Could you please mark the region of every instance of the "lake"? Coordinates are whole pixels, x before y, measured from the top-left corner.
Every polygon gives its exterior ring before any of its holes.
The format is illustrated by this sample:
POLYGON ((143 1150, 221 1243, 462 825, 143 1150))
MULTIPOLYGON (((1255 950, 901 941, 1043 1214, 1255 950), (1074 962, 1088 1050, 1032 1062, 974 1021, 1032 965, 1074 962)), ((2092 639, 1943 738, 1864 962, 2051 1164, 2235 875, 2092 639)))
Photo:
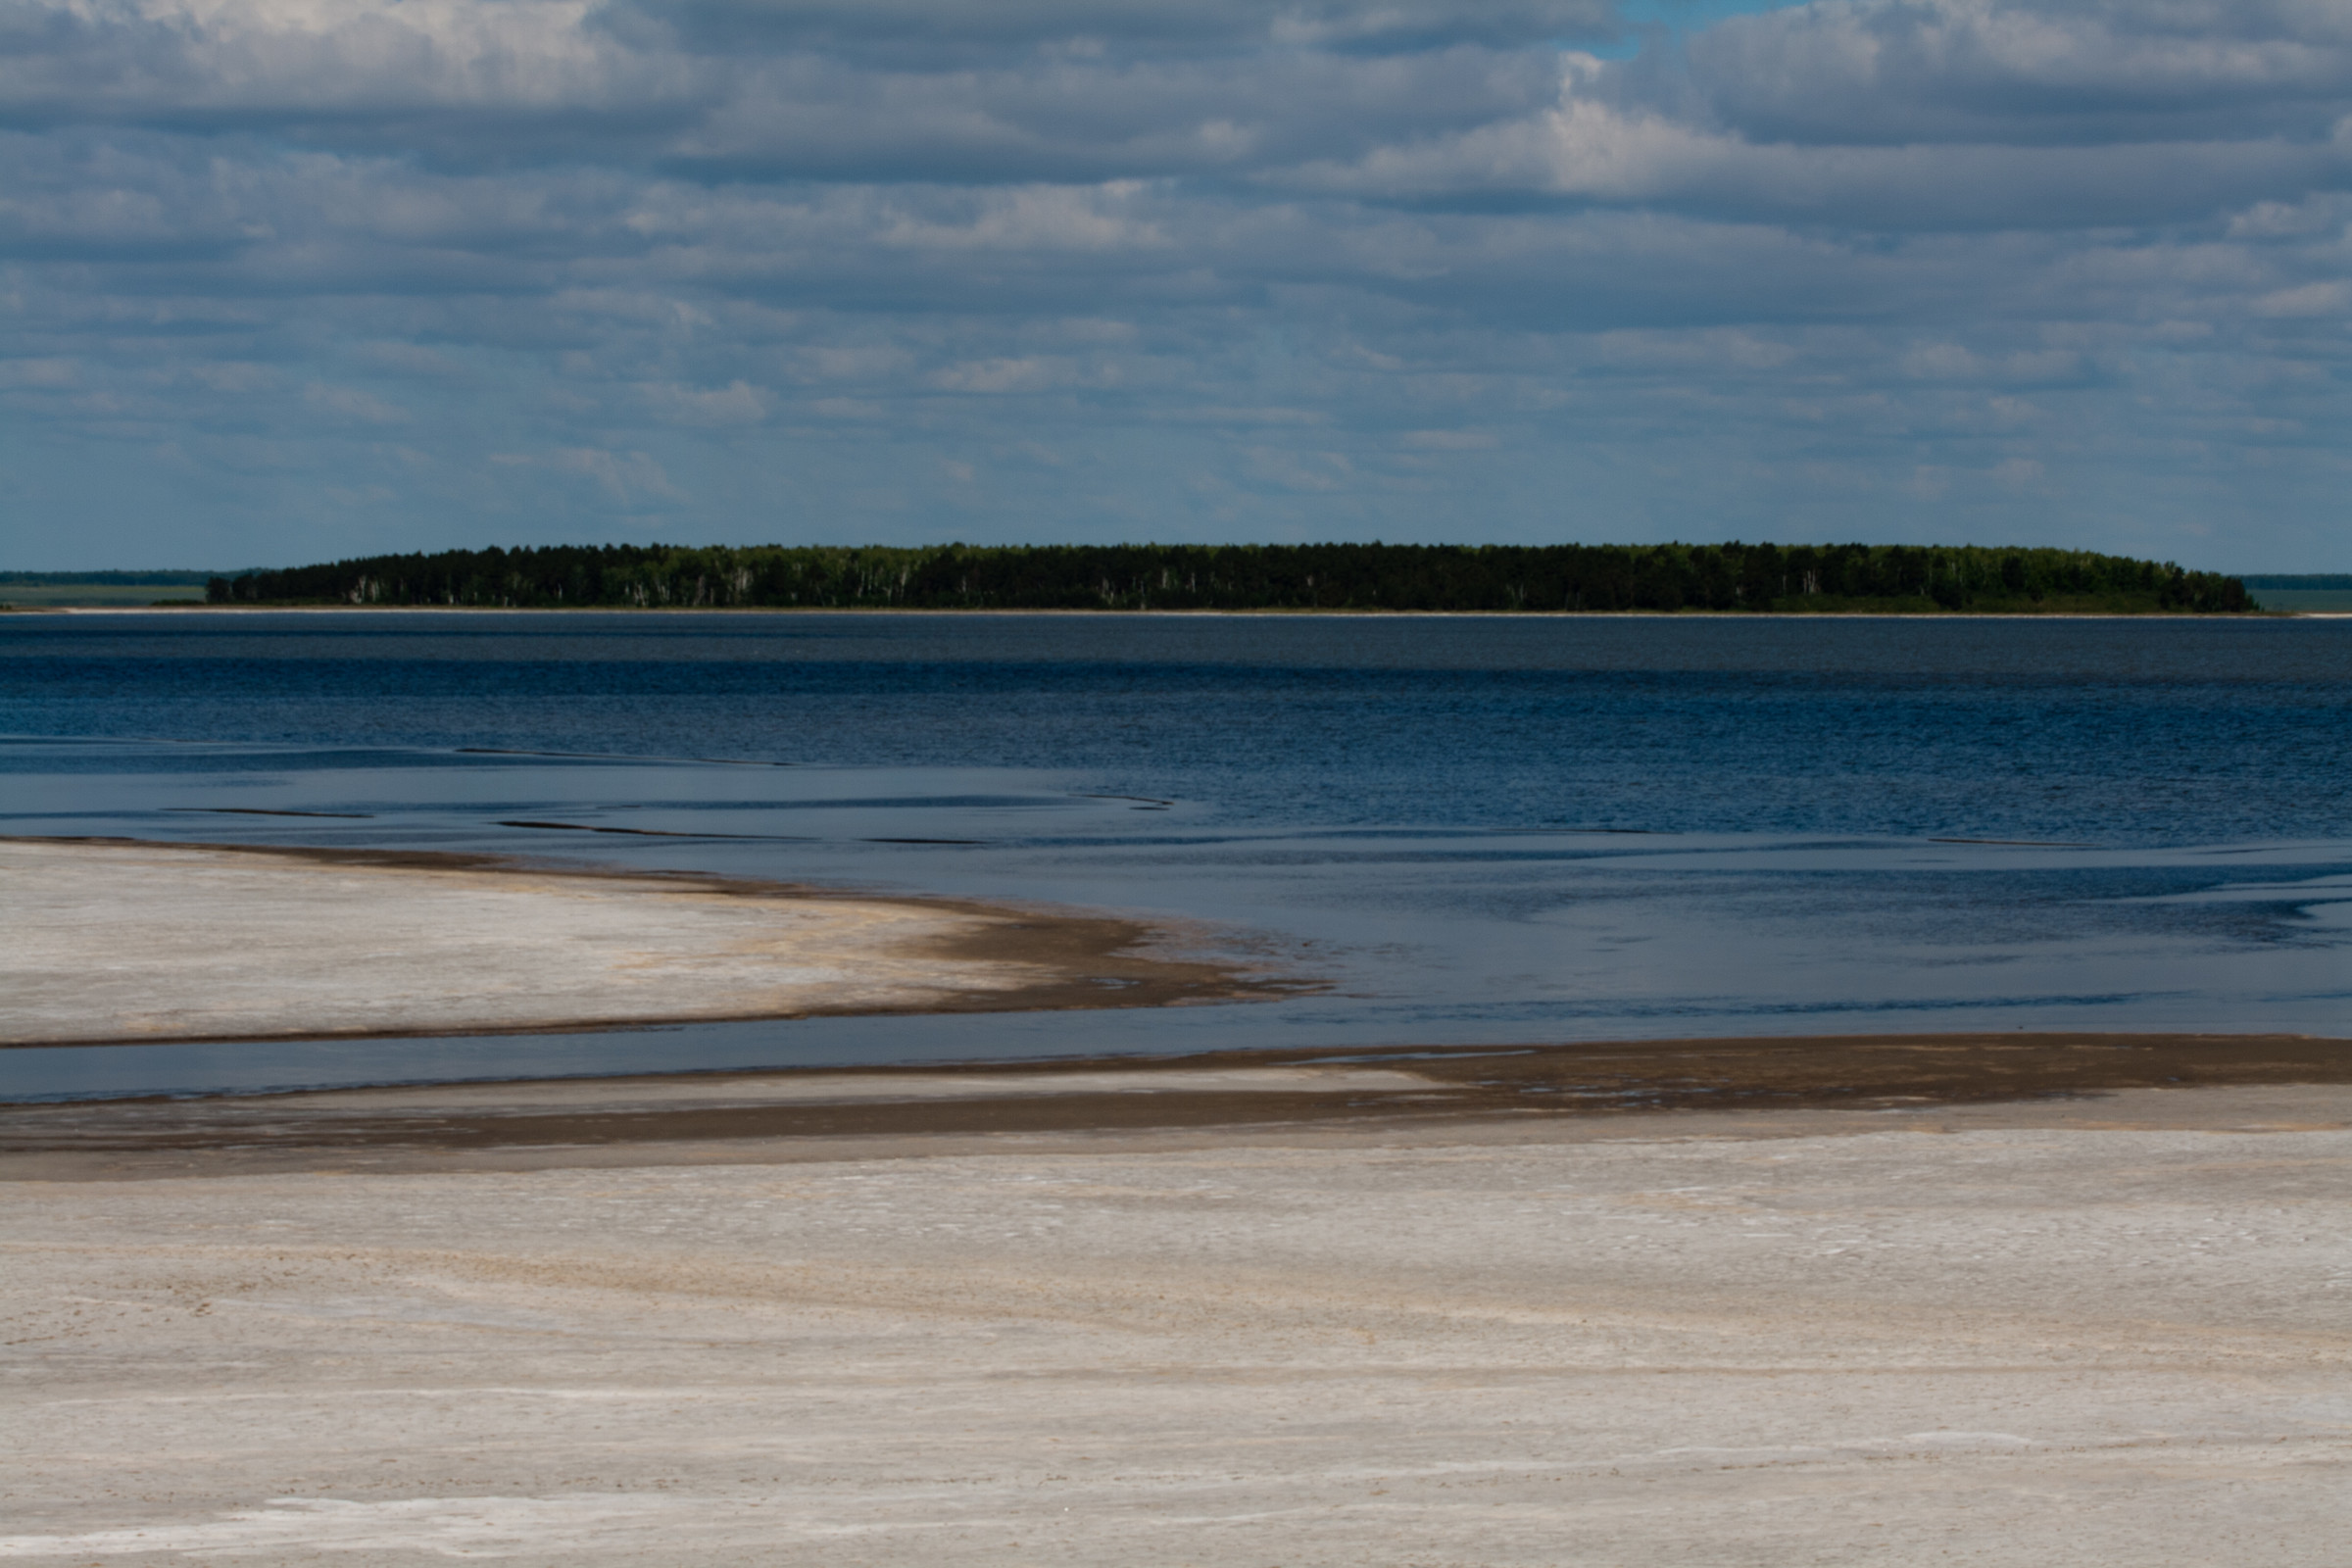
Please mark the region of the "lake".
POLYGON ((430 1079, 1100 1054, 1968 1028, 2352 1032, 2352 620, 168 612, 0 617, 0 833, 481 851, 1135 911, 1325 986, 1284 1002, 1149 1011, 783 1021, 529 1037, 40 1050, 0 1053, 0 1098, 190 1092, 430 1079))

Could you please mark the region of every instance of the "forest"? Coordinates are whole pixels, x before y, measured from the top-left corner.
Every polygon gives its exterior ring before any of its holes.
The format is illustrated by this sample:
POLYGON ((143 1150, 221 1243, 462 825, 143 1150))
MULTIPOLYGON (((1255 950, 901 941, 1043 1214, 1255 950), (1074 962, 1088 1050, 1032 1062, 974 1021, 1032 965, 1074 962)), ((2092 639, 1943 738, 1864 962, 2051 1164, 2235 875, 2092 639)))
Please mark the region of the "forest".
POLYGON ((1377 612, 2061 612, 2240 613, 2257 609, 2240 578, 2147 561, 2066 549, 1862 545, 1732 544, 1483 546, 1396 544, 829 547, 560 546, 384 556, 210 579, 206 597, 214 604, 532 608, 1377 612))

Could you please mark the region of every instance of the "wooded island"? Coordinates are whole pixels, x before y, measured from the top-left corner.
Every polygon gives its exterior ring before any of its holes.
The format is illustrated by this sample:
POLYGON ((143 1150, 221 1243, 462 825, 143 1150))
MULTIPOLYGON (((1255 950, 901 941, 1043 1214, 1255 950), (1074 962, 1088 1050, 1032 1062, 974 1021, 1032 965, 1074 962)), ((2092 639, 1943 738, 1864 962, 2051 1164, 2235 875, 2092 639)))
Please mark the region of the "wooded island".
POLYGON ((1347 544, 1304 545, 788 547, 564 546, 386 556, 211 579, 206 597, 217 604, 530 608, 701 608, 1144 611, 1949 612, 2239 613, 2257 609, 2240 578, 2165 564, 2075 550, 1849 545, 1782 547, 1770 544, 1483 546, 1347 544))

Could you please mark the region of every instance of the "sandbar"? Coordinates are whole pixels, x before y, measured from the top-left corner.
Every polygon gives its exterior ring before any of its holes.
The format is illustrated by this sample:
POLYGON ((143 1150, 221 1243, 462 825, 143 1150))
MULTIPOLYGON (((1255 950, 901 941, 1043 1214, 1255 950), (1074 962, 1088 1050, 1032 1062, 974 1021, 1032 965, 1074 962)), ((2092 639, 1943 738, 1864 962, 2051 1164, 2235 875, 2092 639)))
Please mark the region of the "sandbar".
POLYGON ((1267 995, 1269 983, 1221 964, 1147 951, 1167 934, 1127 918, 943 899, 885 897, 710 875, 615 872, 452 854, 19 838, 0 840, 0 1047, 499 1032, 830 1014, 1153 1005, 1267 995))

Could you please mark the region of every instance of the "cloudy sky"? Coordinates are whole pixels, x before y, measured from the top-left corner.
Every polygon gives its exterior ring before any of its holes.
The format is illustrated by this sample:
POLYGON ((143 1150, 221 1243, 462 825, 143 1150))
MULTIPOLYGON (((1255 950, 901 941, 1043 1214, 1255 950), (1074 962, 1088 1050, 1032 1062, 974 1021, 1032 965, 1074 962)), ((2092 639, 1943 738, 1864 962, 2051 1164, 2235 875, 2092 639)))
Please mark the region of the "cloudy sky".
POLYGON ((0 0, 0 566, 241 565, 495 542, 1846 539, 2075 544, 2241 570, 2352 570, 2352 0, 1823 0, 1799 6, 1651 0, 0 0))

